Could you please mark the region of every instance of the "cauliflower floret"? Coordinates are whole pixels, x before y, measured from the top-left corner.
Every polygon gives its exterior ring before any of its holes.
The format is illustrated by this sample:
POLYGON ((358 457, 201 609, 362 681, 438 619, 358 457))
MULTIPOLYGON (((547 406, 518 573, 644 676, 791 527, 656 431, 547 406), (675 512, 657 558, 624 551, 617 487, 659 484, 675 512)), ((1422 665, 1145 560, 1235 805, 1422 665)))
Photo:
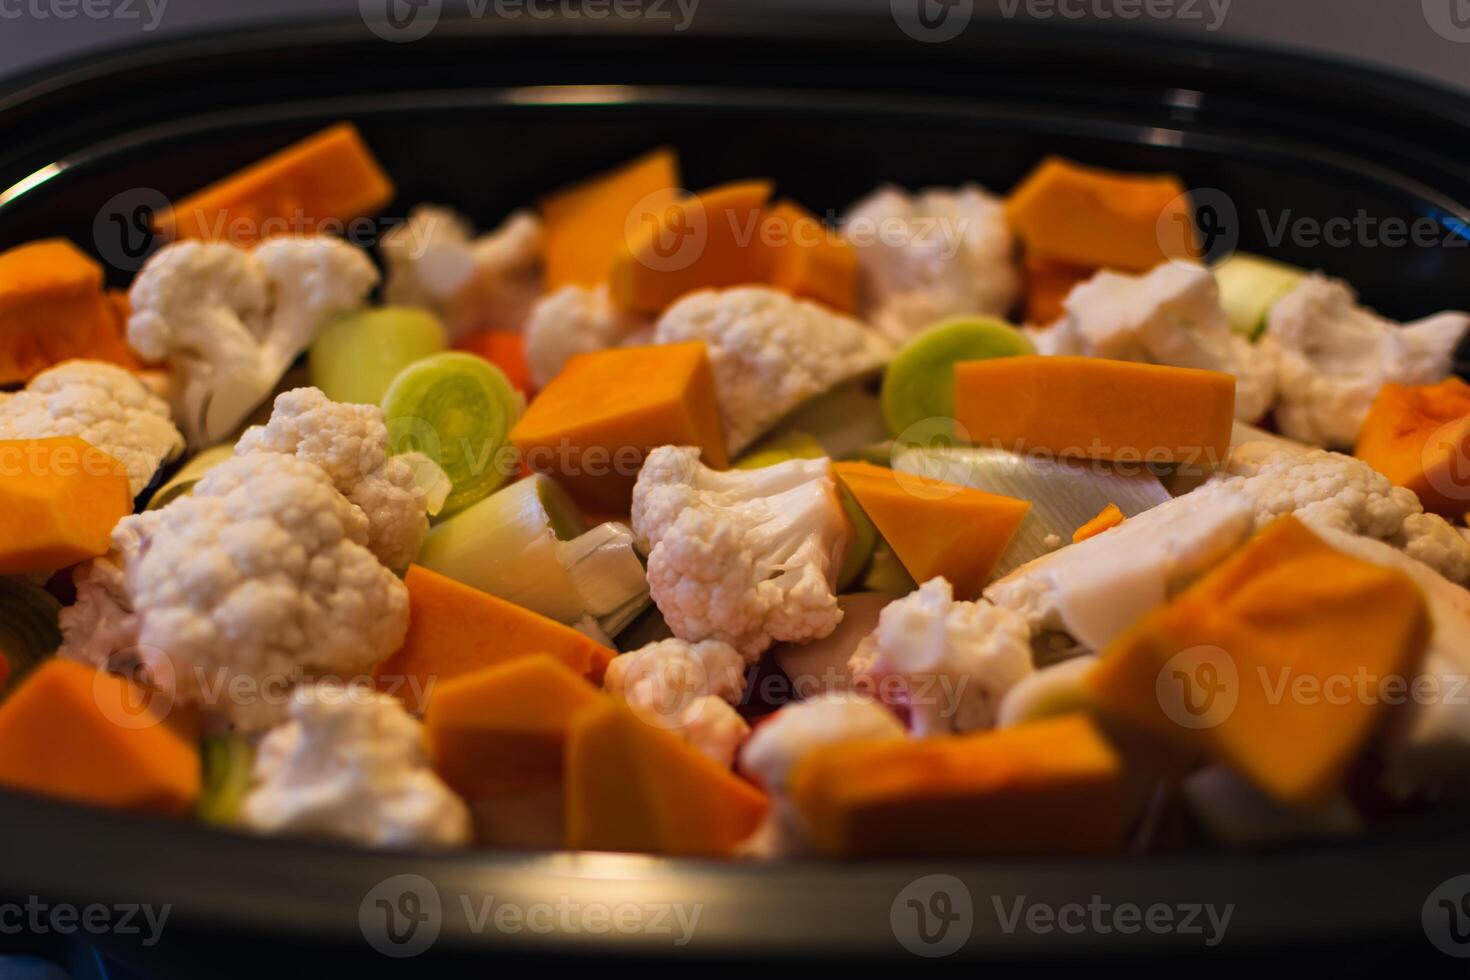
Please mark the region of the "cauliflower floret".
POLYGON ((252 772, 252 787, 241 804, 240 821, 245 827, 261 833, 327 837, 364 845, 392 847, 463 845, 471 839, 471 821, 468 808, 433 772, 425 749, 422 725, 410 716, 396 699, 365 686, 326 682, 298 687, 291 698, 289 721, 269 732, 261 741, 252 772))
POLYGON ((542 290, 541 259, 542 225, 529 211, 513 212, 498 229, 475 238, 469 224, 448 208, 424 205, 414 208, 406 222, 386 233, 380 247, 389 272, 384 295, 389 304, 423 307, 434 312, 444 321, 452 338, 476 329, 518 329, 542 290))
POLYGON ((183 451, 184 439, 169 417, 168 406, 134 375, 113 364, 87 360, 67 360, 36 375, 22 392, 0 395, 0 439, 36 439, 72 435, 109 454, 125 468, 134 497, 148 486, 158 469, 183 451))
POLYGON ((733 763, 736 749, 749 733, 749 727, 732 706, 740 700, 744 687, 746 663, 739 653, 728 644, 714 639, 691 644, 675 638, 655 642, 615 658, 608 666, 604 680, 604 689, 622 697, 637 714, 650 724, 671 730, 725 767, 733 763))
POLYGON ((401 456, 388 456, 389 440, 383 411, 376 406, 332 402, 317 388, 298 388, 277 396, 268 424, 249 428, 235 446, 236 455, 263 452, 290 454, 323 468, 340 493, 364 512, 369 521, 369 547, 382 563, 392 569, 404 569, 416 556, 428 529, 428 494, 416 481, 413 463, 401 456))
POLYGON ((538 388, 545 387, 574 355, 608 349, 650 325, 644 319, 621 312, 612 305, 606 284, 591 289, 569 284, 539 299, 531 309, 524 326, 526 357, 533 382, 538 388))
POLYGON ((901 682, 903 703, 909 708, 912 733, 921 737, 993 727, 999 703, 1012 686, 1034 672, 1028 623, 1019 613, 985 602, 955 602, 951 583, 937 576, 906 597, 884 606, 877 629, 860 643, 849 661, 849 670, 858 683, 878 688, 891 678, 901 682))
POLYGON ((1252 442, 1234 448, 1225 467, 1204 485, 1246 495, 1254 506, 1257 530, 1289 512, 1315 528, 1340 530, 1387 542, 1460 584, 1470 580, 1470 546, 1442 517, 1425 513, 1413 491, 1395 485, 1367 464, 1350 456, 1321 450, 1303 452, 1271 442, 1252 442))
POLYGON ((843 618, 832 587, 852 536, 827 459, 793 460, 757 470, 716 472, 698 463, 698 448, 664 446, 649 454, 636 482, 632 507, 633 528, 648 556, 648 579, 651 595, 676 637, 693 642, 709 639, 724 640, 751 662, 777 640, 802 642, 827 636, 843 618))
POLYGON ((1249 423, 1266 414, 1276 393, 1273 362, 1244 337, 1232 331, 1212 272, 1196 264, 1167 261, 1141 277, 1104 270, 1072 290, 1064 302, 1066 315, 1060 323, 1034 334, 1047 352, 1073 354, 1219 371, 1236 376, 1236 417, 1249 423))
POLYGON ((147 360, 168 360, 174 415, 194 448, 218 441, 235 431, 253 409, 268 397, 294 360, 306 349, 323 323, 333 315, 359 309, 379 278, 376 270, 364 252, 330 237, 273 238, 248 251, 226 243, 187 241, 167 245, 148 260, 131 287, 128 341, 147 360))
POLYGON ((904 728, 891 711, 870 699, 851 693, 830 692, 783 707, 752 734, 740 753, 740 769, 768 791, 772 804, 764 823, 742 849, 755 856, 783 856, 802 852, 807 837, 805 820, 788 794, 790 777, 800 761, 817 748, 844 742, 904 738, 904 728))
POLYGON ((1340 448, 1351 447, 1380 387, 1386 383, 1414 385, 1438 382, 1450 373, 1454 350, 1470 326, 1470 313, 1448 312, 1401 326, 1358 305, 1351 286, 1318 274, 1309 277, 1272 306, 1260 347, 1274 362, 1279 396, 1274 415, 1283 434, 1312 445, 1340 448))
POLYGON ((731 454, 738 454, 798 404, 852 378, 877 370, 893 355, 883 338, 857 321, 770 288, 755 286, 693 292, 666 309, 654 328, 656 344, 701 340, 708 345, 726 442, 731 454))
POLYGON ((854 245, 859 263, 863 317, 898 344, 942 317, 960 314, 1006 315, 1021 296, 1021 276, 1015 257, 1016 247, 1001 201, 974 184, 952 189, 928 189, 912 196, 895 187, 883 187, 851 208, 843 224, 844 236, 854 245))
POLYGON ((360 676, 401 645, 408 625, 408 597, 403 583, 368 551, 368 518, 336 490, 321 467, 281 453, 254 453, 229 459, 210 470, 189 493, 157 511, 124 518, 113 532, 113 553, 84 567, 77 577, 77 603, 62 611, 63 655, 103 667, 122 655, 183 704, 194 704, 243 730, 254 732, 277 722, 282 706, 274 693, 310 676, 360 676))

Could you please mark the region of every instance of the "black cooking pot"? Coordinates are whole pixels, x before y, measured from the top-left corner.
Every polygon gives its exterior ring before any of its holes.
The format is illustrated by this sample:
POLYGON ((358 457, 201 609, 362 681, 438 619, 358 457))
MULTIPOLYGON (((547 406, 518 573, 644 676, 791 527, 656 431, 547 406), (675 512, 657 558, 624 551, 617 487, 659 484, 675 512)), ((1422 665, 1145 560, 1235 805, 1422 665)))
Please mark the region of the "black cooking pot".
MULTIPOLYGON (((413 43, 386 42, 356 22, 229 31, 88 58, 20 80, 0 100, 0 245, 64 234, 106 260, 113 285, 125 286, 149 247, 136 214, 160 196, 175 197, 337 119, 355 120, 400 187, 385 223, 422 201, 451 203, 487 227, 544 192, 665 142, 679 149, 689 187, 760 175, 817 212, 836 213, 883 181, 914 187, 974 181, 1004 191, 1049 152, 1127 170, 1176 171, 1195 189, 1212 247, 1265 252, 1351 280, 1368 303, 1401 320, 1470 303, 1470 99, 1412 80, 1298 56, 1157 37, 976 21, 959 39, 925 44, 896 21, 735 20, 702 10, 688 31, 650 19, 446 21, 413 43), (1391 220, 1419 233, 1393 244, 1391 220)), ((912 951, 1005 959, 1198 954, 1212 935, 1202 908, 1183 927, 1193 905, 1233 906, 1216 954, 1271 958, 1351 952, 1359 965, 1424 957, 1445 964, 1439 946, 1470 953, 1461 892, 1440 883, 1470 870, 1470 834, 1461 814, 1442 811, 1351 844, 1099 861, 741 864, 597 854, 383 854, 301 842, 258 840, 5 794, 0 801, 0 898, 11 902, 143 904, 170 909, 160 941, 122 931, 80 936, 151 975, 296 974, 378 967, 432 939, 413 965, 496 970, 539 954, 684 960, 910 957, 912 951)))

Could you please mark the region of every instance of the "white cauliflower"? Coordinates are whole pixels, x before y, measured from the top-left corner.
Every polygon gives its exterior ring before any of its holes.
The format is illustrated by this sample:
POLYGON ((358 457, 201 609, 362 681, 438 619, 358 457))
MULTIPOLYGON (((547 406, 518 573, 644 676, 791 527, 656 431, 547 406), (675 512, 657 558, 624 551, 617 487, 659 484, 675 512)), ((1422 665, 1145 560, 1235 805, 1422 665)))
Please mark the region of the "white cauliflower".
POLYGON ((844 236, 855 246, 859 267, 863 317, 898 344, 940 318, 960 314, 1007 315, 1021 295, 1022 281, 1016 258, 1016 245, 1000 200, 976 185, 965 185, 955 189, 934 188, 912 195, 894 187, 883 187, 852 207, 843 222, 844 236))
POLYGON ((1313 274, 1272 306, 1260 347, 1274 362, 1279 396, 1274 415, 1283 434, 1308 444, 1337 448, 1353 447, 1362 423, 1382 384, 1420 385, 1440 381, 1450 373, 1455 349, 1470 327, 1470 313, 1447 312, 1402 326, 1356 304, 1355 292, 1346 283, 1313 274))
POLYGON ((677 638, 654 642, 615 658, 606 669, 604 689, 622 697, 638 715, 651 724, 674 732, 725 767, 733 763, 737 749, 751 729, 731 705, 738 703, 744 690, 746 663, 736 649, 716 639, 691 644, 677 638))
POLYGON ((892 355, 890 344, 858 321, 768 287, 752 286, 721 290, 702 290, 684 296, 665 311, 655 326, 655 343, 702 341, 708 345, 725 439, 732 456, 739 453, 800 403, 845 381, 881 368, 892 355))
POLYGON ((864 696, 832 692, 782 707, 771 719, 760 725, 745 744, 740 754, 740 768, 769 793, 772 804, 764 823, 743 849, 754 856, 783 856, 802 852, 806 838, 805 820, 789 796, 789 782, 794 769, 812 750, 845 742, 904 738, 905 728, 887 708, 864 696))
POLYGON ((614 346, 649 325, 644 319, 621 312, 612 305, 606 284, 591 289, 569 284, 540 298, 531 309, 524 323, 525 351, 532 381, 538 388, 545 387, 574 355, 598 351, 614 346))
POLYGON ((277 396, 268 424, 249 428, 235 446, 236 455, 263 452, 290 454, 323 468, 338 491, 365 513, 369 523, 368 546, 384 565, 393 569, 405 569, 415 558, 428 530, 428 493, 416 482, 414 463, 402 456, 388 456, 389 438, 383 412, 378 406, 332 402, 317 388, 298 388, 277 396))
POLYGON ((325 682, 298 687, 293 693, 289 721, 269 732, 261 741, 254 764, 251 789, 242 802, 239 822, 258 833, 323 837, 380 847, 456 846, 470 842, 471 820, 468 808, 433 772, 425 748, 421 723, 410 716, 396 699, 363 686, 325 682))
POLYGON ((245 731, 257 731, 276 722, 283 706, 274 694, 310 677, 362 675, 401 645, 408 625, 408 596, 403 583, 368 550, 369 522, 363 511, 340 494, 321 467, 282 453, 253 453, 229 459, 210 470, 190 492, 159 510, 124 518, 113 532, 113 552, 84 566, 77 578, 77 603, 62 611, 63 655, 102 667, 124 657, 183 704, 193 704, 245 731))
POLYGON ((334 315, 359 309, 379 279, 376 270, 364 252, 331 237, 284 237, 267 240, 249 251, 226 243, 183 241, 166 246, 148 260, 131 287, 128 342, 145 360, 168 361, 174 416, 195 448, 222 440, 235 431, 251 412, 269 397, 294 360, 309 346, 322 324, 334 315))
POLYGON ((881 690, 890 679, 898 682, 902 690, 893 692, 909 709, 911 731, 917 738, 993 727, 1001 699, 1016 684, 1034 672, 1028 623, 1019 613, 985 602, 955 602, 950 582, 936 576, 905 597, 884 606, 877 629, 855 649, 848 667, 858 684, 881 690))
POLYGON ((633 528, 648 557, 648 580, 652 597, 676 637, 693 642, 710 639, 725 641, 752 662, 776 640, 802 642, 827 636, 843 618, 832 587, 852 536, 827 459, 794 460, 755 470, 716 472, 698 463, 698 448, 664 446, 649 454, 636 482, 632 506, 633 528))
POLYGON ((21 392, 0 395, 0 439, 9 440, 76 436, 109 455, 125 468, 134 497, 143 492, 161 466, 177 457, 184 450, 184 439, 169 417, 169 407, 133 374, 111 363, 70 359, 37 374, 21 392))
POLYGON ((511 213, 497 230, 475 238, 469 225, 449 208, 423 204, 412 211, 407 221, 385 234, 380 247, 388 270, 385 297, 389 304, 428 308, 443 320, 452 338, 476 329, 519 329, 533 302, 542 293, 541 222, 528 211, 511 213))
POLYGON ((1236 377, 1236 417, 1249 423, 1265 415, 1275 397, 1275 372, 1272 362, 1246 338, 1232 331, 1213 273, 1196 264, 1173 260, 1162 264, 1146 274, 1137 276, 1104 270, 1073 289, 1064 302, 1066 316, 1054 326, 1034 333, 1047 353, 1082 355, 1225 372, 1236 377))

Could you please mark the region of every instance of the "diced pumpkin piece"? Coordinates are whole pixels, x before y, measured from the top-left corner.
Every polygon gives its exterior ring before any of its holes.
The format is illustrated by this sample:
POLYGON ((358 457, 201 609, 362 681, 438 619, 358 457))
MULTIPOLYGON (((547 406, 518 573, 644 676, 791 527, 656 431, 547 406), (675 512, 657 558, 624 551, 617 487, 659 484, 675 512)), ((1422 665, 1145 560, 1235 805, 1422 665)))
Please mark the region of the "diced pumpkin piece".
POLYGON ((645 347, 617 348, 575 356, 532 402, 509 436, 532 470, 554 476, 582 506, 599 513, 628 514, 636 476, 648 451, 663 445, 700 446, 704 463, 719 470, 728 466, 708 351, 702 343, 690 342, 645 347))
POLYGON ((956 596, 966 600, 977 597, 1031 506, 1029 501, 993 494, 908 473, 902 473, 862 462, 834 463, 833 470, 914 580, 919 583, 941 574, 953 584, 956 596))
POLYGON ((1463 515, 1470 506, 1470 386, 1454 376, 1436 384, 1420 386, 1382 385, 1360 429, 1354 454, 1394 482, 1415 492, 1426 510, 1451 518, 1463 515))
POLYGON ((622 310, 656 316, 681 296, 698 289, 727 287, 764 281, 767 262, 760 245, 760 220, 773 186, 768 181, 749 181, 728 184, 673 200, 659 210, 642 214, 643 227, 631 229, 615 257, 609 279, 611 300, 622 310))
POLYGON ((1007 202, 1007 216, 1031 254, 1075 266, 1107 268, 1142 273, 1171 258, 1191 257, 1196 253, 1191 211, 1183 184, 1174 176, 1124 173, 1085 166, 1053 156, 1042 162, 1012 193, 1007 202))
POLYGON ((61 361, 81 357, 105 360, 131 367, 138 362, 123 340, 116 310, 102 291, 103 273, 101 266, 65 239, 55 238, 27 243, 0 253, 0 386, 27 381, 37 373, 61 361))
POLYGON ((1332 791, 1377 724, 1387 697, 1379 686, 1407 678, 1421 655, 1430 630, 1424 595, 1403 572, 1365 562, 1336 551, 1294 517, 1280 519, 1170 603, 1148 614, 1112 643, 1087 681, 1109 715, 1225 763, 1281 802, 1298 806, 1319 801, 1332 791))
POLYGON ((402 648, 376 666, 374 675, 379 688, 399 697, 412 712, 420 710, 433 685, 476 670, 505 663, 536 653, 547 654, 598 684, 613 653, 576 630, 414 564, 404 578, 410 601, 410 625, 402 648))
POLYGON ((186 726, 173 724, 155 715, 155 702, 126 679, 72 661, 54 658, 40 665, 0 707, 0 786, 89 804, 162 815, 182 815, 190 810, 200 791, 201 768, 197 744, 186 726))
POLYGON ((1234 415, 1235 379, 1226 373, 1086 357, 1054 356, 1022 356, 960 363, 956 367, 955 417, 975 444, 1026 453, 1132 462, 1207 464, 1222 460, 1229 447, 1234 415))
POLYGON ((675 151, 661 147, 609 173, 603 174, 543 199, 539 205, 544 224, 542 241, 547 291, 573 284, 590 287, 606 282, 630 227, 638 228, 641 213, 656 214, 678 196, 680 184, 679 164, 675 151))
POLYGON ((155 216, 155 229, 165 238, 221 240, 248 247, 274 235, 331 231, 333 226, 372 216, 392 199, 395 188, 354 125, 346 122, 327 128, 178 201, 170 210, 155 216))
POLYGON ((643 722, 621 701, 607 699, 578 713, 572 720, 568 734, 566 770, 566 846, 573 849, 637 852, 670 855, 725 856, 756 829, 768 807, 763 793, 671 732, 643 722))
POLYGON ((1031 324, 1042 327, 1050 326, 1064 315, 1064 300, 1074 287, 1091 278, 1097 272, 1095 268, 1068 264, 1029 252, 1024 259, 1027 286, 1026 307, 1026 320, 1031 324))
POLYGON ((1086 715, 1073 714, 971 735, 912 740, 835 743, 810 752, 798 764, 790 779, 790 795, 807 822, 814 848, 829 857, 1015 857, 1107 854, 1121 850, 1126 826, 1127 796, 1122 762, 1086 715))
POLYGON ((429 753, 436 772, 461 796, 470 802, 521 795, 539 787, 562 784, 567 725, 574 714, 602 700, 600 692, 561 661, 547 654, 534 654, 497 666, 478 670, 438 683, 431 692, 424 720, 429 753))
POLYGON ((847 240, 828 228, 814 215, 794 202, 783 200, 771 207, 762 219, 762 247, 766 252, 764 278, 770 285, 799 297, 811 299, 844 313, 855 312, 858 269, 856 251, 847 240))
POLYGON ((1073 533, 1072 538, 1073 543, 1078 543, 1119 525, 1123 522, 1124 516, 1120 508, 1115 504, 1109 503, 1094 517, 1081 526, 1073 533))
POLYGON ((43 439, 0 441, 0 575, 54 571, 108 552, 113 527, 134 509, 127 471, 112 456, 74 436, 43 439))

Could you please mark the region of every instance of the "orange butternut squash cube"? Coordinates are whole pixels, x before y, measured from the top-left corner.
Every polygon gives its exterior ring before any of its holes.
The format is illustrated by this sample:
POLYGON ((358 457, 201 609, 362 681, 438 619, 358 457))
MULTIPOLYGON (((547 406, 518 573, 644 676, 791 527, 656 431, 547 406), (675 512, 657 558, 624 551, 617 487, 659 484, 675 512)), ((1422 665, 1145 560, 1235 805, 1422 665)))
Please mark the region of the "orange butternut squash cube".
POLYGON ((642 213, 643 227, 632 229, 616 255, 609 279, 611 299, 620 309, 655 316, 686 293, 705 288, 718 288, 764 281, 767 261, 760 246, 760 220, 773 186, 767 181, 748 181, 724 185, 671 201, 661 210, 642 213))
POLYGON ((721 469, 728 465, 708 351, 702 343, 690 342, 645 347, 617 348, 575 356, 532 402, 509 436, 532 470, 553 476, 584 508, 602 514, 628 514, 636 476, 648 451, 663 445, 700 446, 704 464, 721 469))
POLYGON ((635 231, 642 226, 641 214, 657 215, 679 195, 680 180, 678 155, 670 148, 659 148, 609 173, 603 174, 543 199, 539 205, 544 224, 543 249, 547 291, 570 285, 592 287, 607 281, 617 255, 624 246, 630 227, 635 231))
POLYGON ((52 365, 71 358, 88 357, 133 366, 137 362, 121 337, 121 323, 103 291, 103 272, 100 265, 65 239, 55 238, 27 243, 0 253, 0 386, 23 382, 52 365))
POLYGON ((1073 543, 1078 543, 1119 525, 1125 520, 1124 516, 1120 508, 1115 504, 1109 503, 1094 517, 1075 530, 1072 536, 1073 543))
POLYGON ((379 688, 400 698, 411 711, 421 710, 435 685, 452 678, 534 654, 546 654, 566 664, 572 671, 599 684, 613 652, 573 629, 494 596, 462 584, 417 565, 411 565, 404 579, 410 598, 410 623, 403 646, 375 667, 374 676, 379 688))
POLYGON ((1016 356, 956 364, 955 417, 975 444, 1034 454, 1133 462, 1208 464, 1222 460, 1229 448, 1234 412, 1235 379, 1226 373, 1086 357, 1054 356, 1016 356))
POLYGON ((432 690, 424 718, 430 757, 437 772, 463 799, 474 801, 515 796, 546 785, 561 786, 567 729, 573 714, 602 700, 602 695, 586 679, 549 654, 531 654, 501 665, 482 669, 440 682, 432 690))
POLYGON ((1014 189, 1007 202, 1007 217, 1030 253, 1055 261, 1080 266, 1142 273, 1171 258, 1196 257, 1192 211, 1183 184, 1174 176, 1125 173, 1084 166, 1058 157, 1047 158, 1014 189))
POLYGON ((0 786, 88 804, 162 815, 182 815, 192 807, 200 792, 200 762, 197 743, 186 731, 156 716, 150 699, 127 680, 72 661, 54 658, 38 666, 0 706, 0 786))
POLYGON ((769 284, 793 295, 822 303, 838 311, 851 314, 856 308, 858 269, 856 251, 848 241, 826 226, 814 215, 794 202, 781 200, 767 211, 762 220, 762 246, 766 253, 764 277, 769 284))
POLYGON ((901 473, 863 462, 834 463, 833 470, 915 581, 921 583, 941 574, 954 585, 956 597, 969 600, 976 598, 1032 505, 1029 501, 997 495, 912 474, 901 473))
POLYGON ((127 471, 113 457, 74 436, 43 439, 0 441, 0 575, 54 571, 108 552, 113 527, 134 509, 127 471))
POLYGON ((813 847, 829 857, 1015 857, 1107 854, 1121 850, 1126 826, 1127 795, 1122 762, 1087 715, 1073 714, 976 734, 911 740, 836 743, 812 751, 799 762, 790 779, 790 795, 807 822, 813 847))
POLYGON ((1064 301, 1074 287, 1091 278, 1097 272, 1095 268, 1064 263, 1033 253, 1027 253, 1024 260, 1027 287, 1026 306, 1026 319, 1031 324, 1042 327, 1050 326, 1065 314, 1064 301))
POLYGON ((348 222, 374 215, 394 197, 394 186, 353 124, 341 123, 319 132, 178 201, 171 209, 155 216, 155 227, 161 236, 173 239, 221 240, 249 247, 267 238, 287 234, 338 231, 348 222))
POLYGON ((1451 518, 1463 516, 1470 507, 1470 385, 1453 376, 1431 386, 1382 385, 1362 425, 1354 454, 1398 485, 1413 490, 1426 510, 1451 518))
POLYGON ((1150 613, 1113 642, 1086 681, 1109 715, 1228 765, 1282 803, 1302 805, 1318 801, 1331 792, 1378 723, 1392 685, 1407 684, 1428 639, 1429 616, 1423 594, 1403 572, 1365 562, 1336 551, 1294 517, 1284 517, 1168 604, 1150 613))
POLYGON ((671 855, 726 856, 755 830, 768 808, 764 794, 669 731, 646 724, 619 700, 605 699, 573 716, 567 738, 566 785, 566 846, 575 849, 638 852, 671 855))

